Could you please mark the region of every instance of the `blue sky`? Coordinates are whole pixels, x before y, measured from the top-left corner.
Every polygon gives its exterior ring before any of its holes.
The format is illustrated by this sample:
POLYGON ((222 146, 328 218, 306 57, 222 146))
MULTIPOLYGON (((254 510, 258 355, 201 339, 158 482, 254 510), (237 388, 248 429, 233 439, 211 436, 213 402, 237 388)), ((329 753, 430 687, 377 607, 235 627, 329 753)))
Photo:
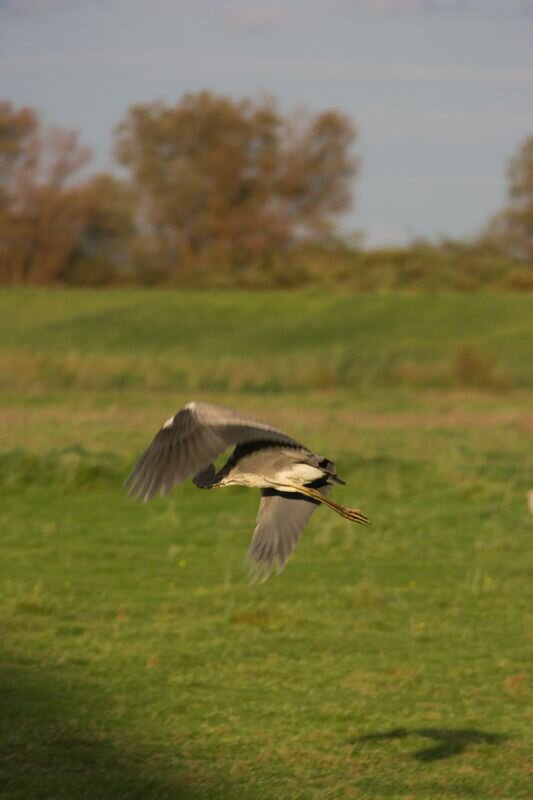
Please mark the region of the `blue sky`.
POLYGON ((195 0, 0 0, 0 97, 39 108, 46 121, 80 129, 83 140, 95 150, 95 168, 111 166, 112 129, 131 104, 161 99, 174 104, 184 92, 205 88, 237 97, 267 92, 277 97, 284 111, 301 105, 315 111, 334 106, 350 115, 360 130, 356 150, 361 159, 361 173, 355 184, 355 209, 344 221, 345 230, 366 229, 369 244, 401 242, 414 235, 473 235, 505 201, 505 170, 508 159, 533 128, 533 0, 328 0, 247 0, 195 0))

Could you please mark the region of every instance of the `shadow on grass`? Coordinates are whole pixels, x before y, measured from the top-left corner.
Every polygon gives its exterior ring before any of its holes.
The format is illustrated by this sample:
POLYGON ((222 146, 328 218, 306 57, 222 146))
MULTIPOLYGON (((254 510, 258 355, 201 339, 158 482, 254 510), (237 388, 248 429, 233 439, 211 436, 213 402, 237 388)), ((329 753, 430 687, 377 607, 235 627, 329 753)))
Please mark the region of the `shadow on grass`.
POLYGON ((101 716, 105 718, 105 697, 89 696, 86 685, 78 690, 63 684, 53 673, 43 674, 39 666, 7 661, 0 666, 0 783, 2 800, 22 800, 22 798, 64 800, 75 798, 101 798, 105 800, 200 800, 207 797, 218 799, 236 797, 235 787, 225 785, 225 781, 204 770, 205 759, 196 759, 188 752, 186 757, 180 754, 178 747, 170 755, 157 753, 157 744, 152 748, 145 742, 140 744, 124 725, 114 728, 112 722, 100 720, 92 702, 103 709, 101 716))
POLYGON ((481 731, 476 729, 421 728, 409 730, 405 728, 397 728, 389 731, 370 734, 355 738, 352 743, 363 743, 401 739, 409 737, 421 737, 433 740, 434 744, 429 747, 425 747, 416 751, 412 756, 417 760, 423 762, 430 762, 449 758, 461 754, 471 745, 480 744, 499 745, 509 738, 508 735, 481 731))

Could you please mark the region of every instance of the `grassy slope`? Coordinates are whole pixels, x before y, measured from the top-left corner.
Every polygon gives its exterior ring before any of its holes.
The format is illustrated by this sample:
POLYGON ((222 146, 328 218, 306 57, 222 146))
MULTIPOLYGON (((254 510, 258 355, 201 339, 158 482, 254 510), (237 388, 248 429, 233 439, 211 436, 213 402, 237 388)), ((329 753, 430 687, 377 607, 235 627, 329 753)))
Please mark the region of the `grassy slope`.
POLYGON ((356 390, 393 383, 438 385, 456 382, 497 386, 499 377, 514 388, 533 387, 533 361, 530 357, 531 301, 527 296, 455 295, 386 295, 254 294, 206 293, 177 294, 158 292, 114 292, 105 294, 77 293, 4 292, 0 297, 0 358, 4 358, 0 389, 9 390, 14 382, 22 390, 75 388, 134 389, 285 392, 346 388, 356 390), (474 362, 463 376, 456 362, 466 348, 473 351, 474 362), (14 349, 18 359, 18 370, 8 358, 14 349))
POLYGON ((2 415, 8 422, 0 438, 0 489, 7 499, 0 507, 3 553, 0 571, 2 697, 0 783, 5 798, 417 798, 527 798, 531 584, 527 556, 532 527, 524 496, 531 483, 531 443, 527 428, 532 364, 526 357, 529 310, 521 297, 322 297, 315 295, 168 295, 138 292, 105 294, 21 292, 0 294, 0 336, 5 360, 24 363, 28 376, 3 375, 2 415), (159 422, 200 383, 220 358, 236 371, 229 385, 208 385, 207 397, 267 411, 269 417, 335 458, 347 485, 335 491, 341 502, 362 504, 374 523, 370 530, 356 529, 323 509, 316 513, 286 572, 262 585, 248 588, 242 566, 258 501, 254 493, 238 490, 208 494, 187 487, 145 508, 123 498, 119 485, 131 462, 159 422), (372 357, 382 366, 395 359, 447 361, 464 340, 492 357, 514 384, 502 394, 478 390, 413 393, 413 388, 388 383, 385 367, 372 379, 372 357), (336 369, 349 354, 356 366, 349 381, 340 381, 337 373, 323 386, 313 377, 334 360, 336 369), (309 369, 283 393, 279 385, 282 355, 309 369), (128 383, 138 357, 161 363, 150 383, 128 383), (243 385, 238 376, 267 363, 268 385, 243 385), (184 378, 161 386, 166 365, 179 361, 184 378))

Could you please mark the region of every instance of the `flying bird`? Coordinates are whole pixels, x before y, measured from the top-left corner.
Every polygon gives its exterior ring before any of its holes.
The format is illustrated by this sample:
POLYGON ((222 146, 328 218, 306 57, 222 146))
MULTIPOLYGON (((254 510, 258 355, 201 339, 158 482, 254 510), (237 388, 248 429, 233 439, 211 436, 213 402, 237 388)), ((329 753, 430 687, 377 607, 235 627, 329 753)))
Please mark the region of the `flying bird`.
POLYGON ((150 501, 158 494, 165 494, 190 477, 198 488, 209 489, 237 485, 261 489, 261 499, 248 558, 253 567, 267 578, 276 562, 278 573, 284 568, 311 515, 318 505, 323 504, 350 521, 368 525, 368 519, 360 510, 347 508, 332 501, 327 496, 334 483, 344 484, 331 460, 316 454, 291 437, 270 425, 243 414, 217 405, 192 401, 166 421, 136 464, 125 483, 129 494, 144 502, 150 501), (213 462, 229 447, 234 448, 225 464, 217 471, 213 462))

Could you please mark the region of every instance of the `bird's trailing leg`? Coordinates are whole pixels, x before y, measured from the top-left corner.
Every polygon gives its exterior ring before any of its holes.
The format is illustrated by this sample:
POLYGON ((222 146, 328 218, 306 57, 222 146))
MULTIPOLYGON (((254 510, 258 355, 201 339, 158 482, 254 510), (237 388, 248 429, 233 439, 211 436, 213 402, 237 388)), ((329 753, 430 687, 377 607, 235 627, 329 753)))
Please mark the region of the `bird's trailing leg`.
POLYGON ((312 498, 321 503, 326 505, 346 519, 365 525, 369 524, 368 518, 358 509, 354 509, 348 508, 334 502, 312 487, 304 486, 298 487, 298 492, 312 498))

